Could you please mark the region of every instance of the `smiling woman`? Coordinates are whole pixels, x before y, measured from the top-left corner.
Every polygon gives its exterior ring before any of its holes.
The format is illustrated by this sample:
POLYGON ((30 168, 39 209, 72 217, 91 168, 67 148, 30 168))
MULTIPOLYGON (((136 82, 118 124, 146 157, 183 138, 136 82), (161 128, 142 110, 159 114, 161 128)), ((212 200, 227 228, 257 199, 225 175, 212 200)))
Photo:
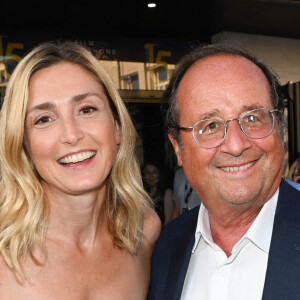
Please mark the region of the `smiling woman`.
POLYGON ((149 265, 151 252, 160 231, 160 220, 154 212, 148 195, 143 189, 138 165, 134 155, 136 133, 126 108, 111 80, 99 62, 87 49, 73 42, 58 43, 44 43, 32 50, 19 64, 12 75, 7 88, 0 119, 0 165, 1 169, 0 222, 0 250, 2 257, 0 264, 0 294, 11 299, 17 299, 21 292, 23 299, 145 299, 149 282, 149 265))

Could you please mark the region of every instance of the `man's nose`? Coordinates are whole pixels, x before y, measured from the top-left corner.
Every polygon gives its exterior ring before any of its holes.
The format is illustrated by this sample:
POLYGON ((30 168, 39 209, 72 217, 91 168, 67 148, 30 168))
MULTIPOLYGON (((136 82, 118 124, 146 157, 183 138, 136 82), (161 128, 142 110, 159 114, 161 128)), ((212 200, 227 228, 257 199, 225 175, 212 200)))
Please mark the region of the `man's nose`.
POLYGON ((231 119, 227 121, 226 134, 225 139, 221 145, 220 146, 221 151, 232 154, 234 156, 238 156, 242 154, 245 150, 251 147, 251 142, 249 137, 244 134, 246 133, 243 132, 238 119, 231 119))
POLYGON ((65 144, 76 145, 84 136, 84 132, 79 122, 73 117, 71 117, 64 120, 61 120, 62 125, 61 128, 61 142, 65 144))

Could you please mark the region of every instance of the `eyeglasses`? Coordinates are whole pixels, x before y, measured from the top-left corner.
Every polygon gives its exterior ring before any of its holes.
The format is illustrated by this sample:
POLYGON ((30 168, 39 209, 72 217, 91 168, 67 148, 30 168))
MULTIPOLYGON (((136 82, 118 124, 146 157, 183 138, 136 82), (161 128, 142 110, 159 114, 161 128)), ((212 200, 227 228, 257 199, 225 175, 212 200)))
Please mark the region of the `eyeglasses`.
POLYGON ((274 119, 273 112, 278 112, 278 109, 269 110, 266 108, 257 108, 243 113, 237 118, 233 118, 225 121, 220 118, 214 118, 204 119, 197 122, 192 126, 186 127, 178 127, 178 129, 183 130, 192 130, 194 139, 199 146, 207 149, 216 147, 222 144, 225 139, 227 131, 228 122, 235 120, 239 122, 240 127, 244 134, 250 138, 254 139, 258 139, 263 138, 269 135, 272 131, 274 127, 274 119))

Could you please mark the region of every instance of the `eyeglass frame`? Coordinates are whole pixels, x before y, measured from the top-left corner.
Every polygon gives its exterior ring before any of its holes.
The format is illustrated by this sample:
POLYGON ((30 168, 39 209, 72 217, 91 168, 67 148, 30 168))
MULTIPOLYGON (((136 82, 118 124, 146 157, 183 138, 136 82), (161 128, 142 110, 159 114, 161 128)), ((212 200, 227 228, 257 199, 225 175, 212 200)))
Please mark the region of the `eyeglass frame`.
POLYGON ((198 121, 192 126, 185 127, 179 126, 177 128, 178 130, 182 130, 193 131, 193 137, 197 145, 205 149, 210 149, 215 148, 219 146, 223 143, 225 139, 227 134, 227 130, 228 122, 235 120, 237 120, 242 131, 246 136, 252 139, 259 139, 264 138, 271 134, 272 130, 273 132, 275 121, 274 123, 274 118, 272 114, 274 112, 279 112, 279 109, 274 109, 270 110, 267 108, 257 108, 241 113, 239 117, 237 118, 232 118, 225 121, 222 119, 217 117, 204 119, 198 121), (245 115, 252 112, 252 111, 263 110, 261 109, 267 110, 272 117, 272 127, 270 131, 265 135, 261 137, 252 137, 247 134, 244 129, 242 125, 241 120, 245 115), (223 138, 220 143, 214 146, 210 147, 205 147, 199 144, 195 136, 195 131, 194 129, 197 124, 204 121, 211 120, 215 120, 213 119, 217 120, 221 121, 221 122, 224 126, 224 134, 223 138))

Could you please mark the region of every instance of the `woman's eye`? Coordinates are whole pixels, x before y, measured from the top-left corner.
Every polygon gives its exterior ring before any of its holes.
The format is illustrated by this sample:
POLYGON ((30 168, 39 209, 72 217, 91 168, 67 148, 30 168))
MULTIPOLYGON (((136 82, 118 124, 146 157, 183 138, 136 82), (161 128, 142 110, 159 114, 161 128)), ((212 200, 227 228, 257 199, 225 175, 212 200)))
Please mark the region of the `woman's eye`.
POLYGON ((52 119, 48 116, 44 116, 36 120, 34 124, 36 125, 43 124, 50 122, 51 122, 52 119))
POLYGON ((88 106, 86 107, 85 107, 80 110, 80 114, 89 114, 97 110, 96 109, 95 107, 88 106))

